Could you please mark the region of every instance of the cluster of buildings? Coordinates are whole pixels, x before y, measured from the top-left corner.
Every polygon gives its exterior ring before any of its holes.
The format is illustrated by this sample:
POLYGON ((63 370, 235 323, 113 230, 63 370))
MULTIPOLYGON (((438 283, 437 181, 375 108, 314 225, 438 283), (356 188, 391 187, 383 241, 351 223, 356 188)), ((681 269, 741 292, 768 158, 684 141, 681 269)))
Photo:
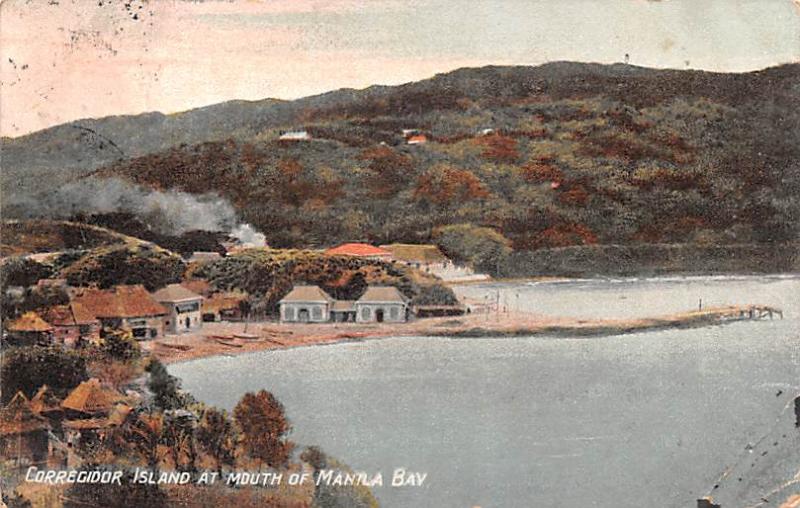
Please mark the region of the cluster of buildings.
POLYGON ((100 383, 98 379, 92 378, 78 385, 63 400, 55 395, 47 385, 42 386, 30 400, 21 392, 16 393, 9 403, 0 409, 0 466, 7 468, 23 468, 31 466, 56 468, 74 466, 78 459, 77 448, 102 441, 109 432, 123 424, 139 402, 140 396, 132 392, 124 395, 111 387, 100 383))
MULTIPOLYGON (((39 280, 38 286, 61 286, 69 296, 69 302, 38 311, 27 312, 5 324, 5 338, 10 344, 22 345, 55 343, 73 347, 81 340, 93 342, 99 339, 105 330, 127 330, 138 340, 158 339, 165 335, 196 331, 206 322, 242 319, 242 303, 248 295, 235 292, 212 292, 206 282, 198 280, 169 285, 155 292, 149 292, 141 285, 120 285, 108 289, 67 287, 66 281, 58 279, 39 280)), ((317 286, 297 285, 279 302, 281 322, 405 322, 411 311, 408 299, 394 287, 370 286, 358 300, 336 300, 317 286)), ((402 264, 449 281, 482 280, 488 276, 474 273, 469 267, 455 265, 435 245, 395 243, 377 246, 364 243, 346 243, 323 251, 326 255, 355 257, 402 264)))
MULTIPOLYGON (((92 342, 98 340, 104 330, 127 330, 138 340, 158 339, 164 335, 194 331, 202 327, 203 321, 214 321, 241 318, 240 303, 247 296, 239 293, 216 293, 206 297, 190 288, 191 284, 172 284, 152 293, 147 291, 142 285, 122 285, 107 289, 66 287, 66 283, 61 281, 69 298, 68 303, 51 307, 38 312, 30 311, 5 324, 6 340, 14 345, 51 344, 55 343, 73 347, 81 340, 92 342)), ((207 284, 201 281, 193 285, 207 288, 207 284)), ((40 284, 54 282, 44 279, 40 284)))

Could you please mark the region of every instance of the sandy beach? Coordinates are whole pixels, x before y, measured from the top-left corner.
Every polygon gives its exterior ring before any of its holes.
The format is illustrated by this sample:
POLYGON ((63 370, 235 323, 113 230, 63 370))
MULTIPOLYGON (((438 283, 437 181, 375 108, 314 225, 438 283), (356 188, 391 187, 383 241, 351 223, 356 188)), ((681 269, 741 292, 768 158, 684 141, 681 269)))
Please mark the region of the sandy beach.
POLYGON ((496 337, 545 335, 559 337, 580 336, 604 336, 671 328, 685 328, 717 325, 739 320, 764 318, 768 316, 764 306, 728 306, 648 318, 630 319, 581 319, 552 317, 519 312, 475 313, 462 316, 418 319, 403 324, 373 323, 368 324, 350 323, 280 323, 275 321, 253 322, 218 322, 204 323, 202 330, 178 335, 168 335, 161 339, 143 343, 143 347, 151 352, 165 364, 218 355, 233 355, 271 349, 280 349, 352 341, 407 336, 496 337), (751 308, 756 310, 756 314, 750 314, 751 308))

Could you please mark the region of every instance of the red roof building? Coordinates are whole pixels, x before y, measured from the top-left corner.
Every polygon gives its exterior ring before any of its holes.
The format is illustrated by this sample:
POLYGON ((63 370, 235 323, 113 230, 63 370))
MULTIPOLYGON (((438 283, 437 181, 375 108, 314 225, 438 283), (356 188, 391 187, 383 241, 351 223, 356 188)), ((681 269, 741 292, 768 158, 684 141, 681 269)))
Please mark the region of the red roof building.
POLYGON ((325 255, 338 255, 358 257, 375 259, 390 260, 392 259, 392 254, 388 251, 375 246, 363 243, 346 243, 325 251, 325 255))
POLYGON ((163 333, 162 317, 167 314, 166 308, 155 300, 142 285, 132 285, 130 286, 117 286, 108 290, 92 289, 81 289, 74 292, 72 298, 73 308, 79 308, 81 313, 85 313, 92 316, 100 321, 103 327, 117 329, 130 330, 136 338, 159 338, 163 333))

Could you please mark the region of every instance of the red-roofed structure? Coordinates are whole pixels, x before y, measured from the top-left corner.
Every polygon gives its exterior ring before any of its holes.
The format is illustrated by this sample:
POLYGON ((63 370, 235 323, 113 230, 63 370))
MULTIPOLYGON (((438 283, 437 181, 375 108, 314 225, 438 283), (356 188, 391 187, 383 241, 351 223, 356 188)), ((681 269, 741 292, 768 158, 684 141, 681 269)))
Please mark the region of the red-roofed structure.
POLYGON ((159 337, 163 334, 163 318, 167 313, 165 307, 157 302, 143 286, 138 285, 120 286, 105 290, 91 288, 75 290, 72 297, 73 309, 80 309, 80 314, 90 315, 99 320, 103 328, 130 330, 136 339, 153 339, 159 337))
POLYGON ((380 259, 388 261, 392 259, 392 253, 386 250, 369 244, 361 243, 346 243, 325 251, 325 255, 338 255, 358 257, 374 259, 380 259))

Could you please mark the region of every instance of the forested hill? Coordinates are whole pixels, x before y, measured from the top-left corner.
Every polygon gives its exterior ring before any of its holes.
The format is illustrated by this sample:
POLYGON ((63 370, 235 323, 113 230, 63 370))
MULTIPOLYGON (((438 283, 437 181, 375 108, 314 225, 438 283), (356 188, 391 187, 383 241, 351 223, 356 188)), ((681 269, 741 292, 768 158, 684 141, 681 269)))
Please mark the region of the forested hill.
POLYGON ((4 142, 4 176, 59 173, 66 179, 98 169, 94 177, 121 177, 146 186, 200 193, 215 191, 232 201, 241 218, 263 231, 274 246, 315 246, 346 240, 393 241, 428 241, 440 225, 468 224, 493 228, 517 251, 585 244, 695 243, 704 245, 770 243, 796 240, 800 207, 800 65, 792 64, 740 75, 561 62, 534 67, 489 67, 459 70, 403 86, 338 91, 302 100, 227 103, 170 117, 154 114, 76 122, 4 142), (278 141, 279 131, 307 129, 315 140, 293 143, 278 141), (419 129, 429 142, 410 146, 401 134, 401 129, 419 129), (83 127, 93 129, 90 141, 83 127))

